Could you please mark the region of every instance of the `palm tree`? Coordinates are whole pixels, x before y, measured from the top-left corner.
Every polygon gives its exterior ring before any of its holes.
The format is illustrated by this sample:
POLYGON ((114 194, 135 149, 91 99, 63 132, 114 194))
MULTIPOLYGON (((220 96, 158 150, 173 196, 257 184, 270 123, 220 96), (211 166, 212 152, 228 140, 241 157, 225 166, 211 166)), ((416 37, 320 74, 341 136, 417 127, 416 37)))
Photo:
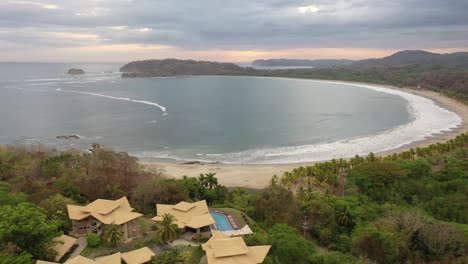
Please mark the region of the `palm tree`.
POLYGON ((164 242, 166 242, 170 240, 172 242, 177 238, 177 234, 179 229, 177 225, 176 223, 175 225, 175 217, 172 215, 167 213, 162 215, 162 221, 157 222, 161 225, 161 227, 157 232, 157 233, 164 242))
POLYGON ((104 235, 105 240, 109 242, 111 245, 115 247, 121 240, 122 236, 122 232, 119 226, 117 225, 112 224, 108 226, 107 225, 104 235))
POLYGON ((202 186, 206 187, 206 179, 205 174, 200 174, 198 178, 198 179, 200 182, 202 186))
POLYGON ((205 174, 205 181, 207 186, 211 189, 212 189, 217 186, 218 182, 217 178, 215 177, 216 173, 210 173, 212 172, 205 174))
POLYGON ((351 218, 349 212, 349 207, 347 206, 346 205, 345 209, 338 214, 338 221, 340 225, 347 226, 351 223, 351 218))
POLYGON ((327 184, 329 188, 336 188, 339 184, 339 180, 337 176, 337 175, 331 173, 327 173, 325 176, 325 180, 324 180, 326 184, 327 184))

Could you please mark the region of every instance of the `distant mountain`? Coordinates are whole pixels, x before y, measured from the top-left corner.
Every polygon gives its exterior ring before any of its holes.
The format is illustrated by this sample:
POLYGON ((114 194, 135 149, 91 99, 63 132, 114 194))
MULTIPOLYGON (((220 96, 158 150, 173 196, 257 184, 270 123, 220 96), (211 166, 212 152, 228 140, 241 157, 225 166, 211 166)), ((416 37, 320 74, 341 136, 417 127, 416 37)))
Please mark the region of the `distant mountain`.
POLYGON ((261 60, 256 60, 252 62, 252 66, 264 66, 268 67, 277 66, 286 66, 291 67, 289 66, 304 67, 323 67, 342 66, 346 66, 350 65, 354 62, 353 60, 339 59, 326 59, 316 60, 294 59, 259 59, 261 60))
POLYGON ((439 68, 454 68, 467 69, 468 65, 468 52, 460 52, 448 54, 440 54, 417 50, 405 50, 380 59, 368 59, 356 61, 348 60, 296 60, 282 59, 260 60, 254 61, 253 64, 257 66, 287 66, 304 67, 304 69, 275 70, 267 69, 255 69, 248 67, 242 67, 232 63, 226 63, 203 61, 170 59, 134 61, 123 66, 120 70, 122 73, 122 77, 162 77, 184 75, 235 75, 250 76, 254 75, 259 76, 293 76, 298 77, 313 76, 320 78, 319 74, 323 69, 334 70, 333 75, 336 75, 335 79, 340 79, 339 73, 343 74, 348 72, 361 71, 366 71, 370 68, 404 68, 410 66, 419 67, 419 69, 429 72, 433 72, 439 68), (305 69, 312 66, 313 68, 305 69))
POLYGON ((364 67, 383 66, 397 67, 417 64, 428 65, 432 64, 446 66, 468 66, 468 52, 460 52, 448 54, 443 54, 433 53, 421 50, 404 50, 383 58, 377 58, 360 60, 352 61, 354 60, 334 59, 312 60, 290 59, 266 59, 256 60, 252 62, 252 65, 257 66, 294 66, 315 67, 320 68, 338 66, 360 66, 364 67))
POLYGON ((247 75, 252 68, 244 68, 232 63, 224 63, 203 61, 168 59, 163 60, 147 60, 131 62, 120 68, 120 72, 123 72, 122 77, 160 77, 184 75, 247 75))
POLYGON ((468 66, 468 52, 460 52, 448 54, 443 54, 433 53, 421 50, 407 50, 403 51, 400 51, 386 57, 378 59, 367 59, 354 62, 351 66, 389 66, 394 67, 411 65, 418 64, 424 65, 433 64, 441 65, 446 66, 468 66))

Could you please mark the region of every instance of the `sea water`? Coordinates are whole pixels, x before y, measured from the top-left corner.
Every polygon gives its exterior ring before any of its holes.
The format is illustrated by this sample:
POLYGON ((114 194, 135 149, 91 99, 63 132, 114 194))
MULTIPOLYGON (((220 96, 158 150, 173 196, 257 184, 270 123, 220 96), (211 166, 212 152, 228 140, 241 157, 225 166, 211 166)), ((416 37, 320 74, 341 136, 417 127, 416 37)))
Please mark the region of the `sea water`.
POLYGON ((60 150, 72 148, 83 150, 90 148, 94 142, 122 151, 126 151, 143 159, 166 158, 184 160, 216 161, 228 163, 286 163, 323 160, 389 150, 457 127, 462 121, 460 117, 426 98, 373 85, 352 84, 340 82, 277 78, 249 77, 218 77, 212 76, 126 79, 120 77, 118 70, 121 64, 52 64, 30 63, 0 63, 0 144, 36 144, 41 143, 60 150), (87 74, 71 76, 65 73, 71 67, 83 69, 87 74), (59 135, 76 135, 80 139, 57 139, 59 135))

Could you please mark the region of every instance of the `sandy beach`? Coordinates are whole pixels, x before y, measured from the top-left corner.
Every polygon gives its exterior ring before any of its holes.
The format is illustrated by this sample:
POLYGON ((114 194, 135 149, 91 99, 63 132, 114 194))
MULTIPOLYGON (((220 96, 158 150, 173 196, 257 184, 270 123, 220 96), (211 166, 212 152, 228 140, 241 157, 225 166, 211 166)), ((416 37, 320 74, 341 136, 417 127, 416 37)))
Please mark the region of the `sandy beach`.
MULTIPOLYGON (((171 178, 180 178, 184 176, 197 176, 202 173, 207 173, 209 172, 216 173, 219 183, 228 187, 242 187, 254 189, 261 189, 267 186, 270 180, 273 175, 281 176, 285 171, 289 171, 302 165, 312 164, 314 162, 289 164, 267 165, 259 165, 243 164, 235 165, 218 163, 212 164, 201 163, 193 164, 186 164, 182 161, 170 160, 172 161, 140 162, 147 169, 160 171, 164 177, 171 178)), ((392 150, 378 153, 380 155, 385 155, 406 150, 417 146, 422 147, 427 146, 436 142, 445 141, 455 137, 459 134, 468 132, 468 107, 464 104, 435 92, 423 90, 403 89, 388 86, 378 85, 387 88, 394 89, 414 94, 428 98, 432 100, 441 106, 458 114, 463 119, 463 124, 455 130, 445 132, 431 137, 424 140, 414 142, 392 150)))

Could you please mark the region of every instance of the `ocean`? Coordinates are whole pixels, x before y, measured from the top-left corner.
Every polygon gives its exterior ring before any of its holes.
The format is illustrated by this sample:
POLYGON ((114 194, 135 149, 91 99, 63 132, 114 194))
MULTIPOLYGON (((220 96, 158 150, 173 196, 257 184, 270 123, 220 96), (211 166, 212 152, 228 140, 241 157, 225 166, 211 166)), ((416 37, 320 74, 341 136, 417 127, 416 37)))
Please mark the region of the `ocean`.
POLYGON ((149 160, 162 159, 193 160, 242 164, 286 163, 332 159, 388 150, 454 128, 461 124, 461 118, 454 113, 443 108, 426 98, 372 85, 363 85, 311 80, 255 77, 228 77, 212 76, 130 79, 122 79, 118 70, 121 64, 4 63, 0 63, 0 144, 43 144, 61 150, 73 148, 86 150, 96 143, 149 160), (87 74, 74 76, 65 74, 71 67, 83 69, 87 74), (78 135, 78 139, 56 138, 65 135, 78 135))

